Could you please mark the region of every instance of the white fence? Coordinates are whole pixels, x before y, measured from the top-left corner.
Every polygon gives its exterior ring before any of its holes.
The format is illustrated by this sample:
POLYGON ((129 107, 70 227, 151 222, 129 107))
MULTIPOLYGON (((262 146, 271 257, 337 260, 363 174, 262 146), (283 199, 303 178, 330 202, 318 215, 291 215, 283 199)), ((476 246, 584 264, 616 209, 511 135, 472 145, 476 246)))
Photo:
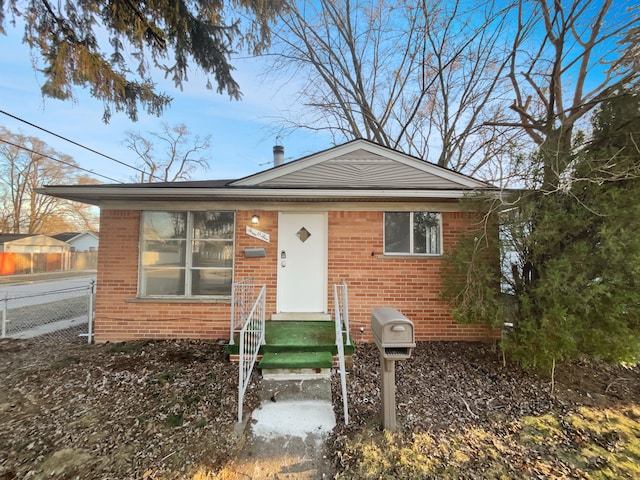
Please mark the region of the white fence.
POLYGON ((76 271, 95 270, 97 267, 97 251, 89 252, 40 253, 0 252, 0 276, 6 276, 45 273, 67 271, 76 271))
POLYGON ((92 343, 93 311, 95 288, 95 282, 91 281, 88 285, 36 293, 10 295, 7 291, 0 299, 0 337, 21 339, 36 338, 51 342, 70 341, 82 341, 92 343))

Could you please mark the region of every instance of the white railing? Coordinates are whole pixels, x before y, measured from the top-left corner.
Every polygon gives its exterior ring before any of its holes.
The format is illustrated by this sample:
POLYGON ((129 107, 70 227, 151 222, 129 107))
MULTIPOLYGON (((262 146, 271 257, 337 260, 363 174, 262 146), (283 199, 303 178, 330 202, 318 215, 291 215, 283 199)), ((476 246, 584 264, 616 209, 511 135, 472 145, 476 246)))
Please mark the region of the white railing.
POLYGON ((266 285, 259 286, 254 285, 260 288, 255 300, 242 325, 239 336, 239 363, 238 422, 242 422, 243 414, 243 399, 261 346, 265 341, 265 322, 266 300, 266 285))
POLYGON ((334 284, 334 298, 336 313, 336 317, 340 316, 342 327, 342 332, 344 335, 344 341, 346 345, 351 345, 350 335, 349 320, 348 290, 346 280, 343 280, 342 284, 334 284))
POLYGON ((345 359, 344 352, 344 344, 350 345, 349 323, 348 312, 348 294, 346 281, 343 281, 343 283, 334 285, 335 324, 336 340, 338 355, 341 384, 343 402, 344 420, 346 426, 349 422, 347 395, 345 359))
POLYGON ((243 324, 246 320, 255 302, 256 286, 253 282, 253 276, 232 284, 232 301, 231 308, 230 331, 230 339, 229 344, 234 346, 235 340, 235 334, 241 329, 243 324))

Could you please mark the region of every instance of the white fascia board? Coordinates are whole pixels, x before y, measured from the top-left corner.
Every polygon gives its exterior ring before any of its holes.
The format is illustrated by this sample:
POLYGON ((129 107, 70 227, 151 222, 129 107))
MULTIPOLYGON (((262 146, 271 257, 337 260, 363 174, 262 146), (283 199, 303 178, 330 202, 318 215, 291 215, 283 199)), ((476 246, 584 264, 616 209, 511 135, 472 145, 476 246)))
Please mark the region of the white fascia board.
POLYGON ((117 187, 103 190, 89 187, 76 187, 53 186, 40 189, 42 193, 63 198, 68 198, 94 200, 109 200, 145 198, 153 197, 161 200, 165 197, 179 197, 185 200, 225 199, 230 198, 296 199, 315 198, 351 198, 355 199, 370 198, 414 198, 457 199, 478 190, 470 189, 466 190, 440 190, 410 189, 404 190, 380 189, 347 190, 343 189, 275 189, 253 188, 215 188, 211 189, 193 188, 135 188, 117 187))

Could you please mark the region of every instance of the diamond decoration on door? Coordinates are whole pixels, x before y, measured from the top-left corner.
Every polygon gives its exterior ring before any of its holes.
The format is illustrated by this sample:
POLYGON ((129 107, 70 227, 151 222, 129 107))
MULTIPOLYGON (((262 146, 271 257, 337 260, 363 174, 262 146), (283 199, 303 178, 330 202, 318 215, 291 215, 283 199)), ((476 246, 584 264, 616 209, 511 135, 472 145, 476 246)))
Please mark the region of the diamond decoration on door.
POLYGON ((296 234, 297 237, 304 243, 311 235, 311 233, 304 227, 302 227, 296 234))

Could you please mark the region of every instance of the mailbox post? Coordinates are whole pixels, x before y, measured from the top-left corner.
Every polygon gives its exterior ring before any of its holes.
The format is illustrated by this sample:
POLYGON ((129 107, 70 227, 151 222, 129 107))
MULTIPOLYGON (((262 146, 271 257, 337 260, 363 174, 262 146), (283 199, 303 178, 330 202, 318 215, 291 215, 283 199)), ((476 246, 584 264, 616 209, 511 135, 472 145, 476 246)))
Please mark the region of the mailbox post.
POLYGON ((412 349, 415 345, 413 323, 397 310, 389 307, 380 307, 373 310, 371 314, 371 326, 374 340, 380 352, 381 380, 381 387, 383 427, 390 431, 396 431, 395 369, 395 361, 410 358, 412 349))

